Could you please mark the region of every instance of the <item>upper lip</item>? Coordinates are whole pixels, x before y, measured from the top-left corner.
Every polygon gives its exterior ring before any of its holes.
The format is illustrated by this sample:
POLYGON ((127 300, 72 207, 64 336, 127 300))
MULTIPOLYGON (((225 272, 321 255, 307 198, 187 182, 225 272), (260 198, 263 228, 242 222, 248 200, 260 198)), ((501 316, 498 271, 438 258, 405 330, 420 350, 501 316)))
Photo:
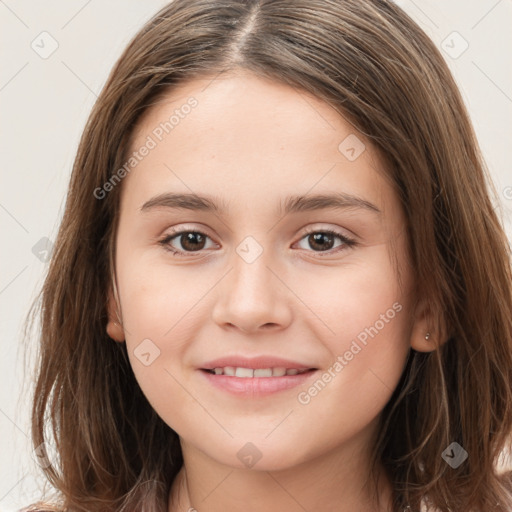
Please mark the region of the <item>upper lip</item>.
POLYGON ((200 368, 211 370, 215 368, 230 367, 239 367, 256 369, 273 368, 298 369, 316 369, 310 365, 305 365, 298 362, 288 360, 277 357, 269 356, 262 356, 251 358, 240 356, 227 356, 204 363, 200 368))

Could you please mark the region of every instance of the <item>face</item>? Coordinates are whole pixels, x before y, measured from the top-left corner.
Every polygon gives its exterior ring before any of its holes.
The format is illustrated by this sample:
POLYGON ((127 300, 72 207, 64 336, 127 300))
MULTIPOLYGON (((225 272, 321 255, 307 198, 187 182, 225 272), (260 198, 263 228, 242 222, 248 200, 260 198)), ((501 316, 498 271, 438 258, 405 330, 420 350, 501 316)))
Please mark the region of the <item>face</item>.
POLYGON ((123 331, 109 330, 118 341, 126 340, 130 361, 142 391, 161 418, 179 434, 183 445, 200 450, 206 457, 242 469, 257 461, 258 468, 269 470, 290 467, 340 448, 360 436, 369 436, 401 376, 411 343, 413 328, 411 304, 412 277, 406 255, 405 220, 395 192, 387 180, 375 148, 351 124, 322 101, 290 87, 243 72, 185 83, 145 114, 131 144, 138 160, 122 183, 121 210, 116 242, 116 277, 123 331), (403 284, 399 288, 394 256, 401 270, 403 284))

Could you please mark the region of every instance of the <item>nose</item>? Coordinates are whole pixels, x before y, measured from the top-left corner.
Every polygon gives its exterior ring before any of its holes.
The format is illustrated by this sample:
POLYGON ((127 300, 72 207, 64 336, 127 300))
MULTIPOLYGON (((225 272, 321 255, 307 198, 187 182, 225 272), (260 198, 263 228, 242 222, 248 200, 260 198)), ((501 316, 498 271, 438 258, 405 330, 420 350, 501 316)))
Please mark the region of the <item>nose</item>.
POLYGON ((215 323, 225 329, 238 329, 245 333, 254 333, 259 331, 278 330, 285 328, 289 325, 292 319, 292 294, 286 285, 286 277, 275 262, 270 261, 264 252, 254 261, 249 263, 235 253, 232 267, 218 286, 216 302, 213 309, 212 318, 215 323))

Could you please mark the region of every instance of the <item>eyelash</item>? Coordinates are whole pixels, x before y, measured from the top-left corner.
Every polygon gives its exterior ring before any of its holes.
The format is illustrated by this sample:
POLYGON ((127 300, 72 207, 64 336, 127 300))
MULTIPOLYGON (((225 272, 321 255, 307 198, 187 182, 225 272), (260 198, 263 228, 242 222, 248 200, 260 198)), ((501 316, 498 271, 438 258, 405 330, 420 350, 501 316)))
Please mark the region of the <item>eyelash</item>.
MULTIPOLYGON (((314 233, 319 233, 336 236, 343 242, 343 246, 341 248, 331 249, 327 251, 310 251, 320 255, 337 253, 351 248, 357 246, 357 242, 353 239, 346 236, 332 229, 311 229, 306 231, 299 241, 314 233)), ((199 253, 202 251, 182 251, 174 249, 170 246, 170 242, 181 235, 188 233, 192 233, 199 234, 207 238, 211 238, 203 232, 196 230, 182 230, 180 231, 174 231, 170 234, 166 235, 163 239, 158 242, 161 245, 174 256, 179 257, 187 257, 186 255, 199 253)))

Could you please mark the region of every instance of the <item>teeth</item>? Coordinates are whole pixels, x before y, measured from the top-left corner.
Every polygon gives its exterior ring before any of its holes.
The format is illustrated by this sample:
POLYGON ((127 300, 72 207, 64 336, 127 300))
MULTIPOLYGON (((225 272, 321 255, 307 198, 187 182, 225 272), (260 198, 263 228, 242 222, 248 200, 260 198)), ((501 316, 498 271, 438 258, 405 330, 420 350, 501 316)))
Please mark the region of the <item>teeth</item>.
POLYGON ((217 375, 235 376, 243 378, 262 377, 279 377, 287 375, 295 375, 309 371, 306 369, 301 370, 297 369, 287 369, 282 367, 258 369, 254 369, 241 367, 219 367, 209 371, 217 375))
POLYGON ((238 377, 245 377, 243 378, 249 377, 253 377, 254 375, 254 370, 249 368, 247 368, 237 367, 235 371, 235 376, 238 377))
POLYGON ((255 369, 254 372, 254 377, 271 377, 273 374, 271 367, 266 369, 255 369))

